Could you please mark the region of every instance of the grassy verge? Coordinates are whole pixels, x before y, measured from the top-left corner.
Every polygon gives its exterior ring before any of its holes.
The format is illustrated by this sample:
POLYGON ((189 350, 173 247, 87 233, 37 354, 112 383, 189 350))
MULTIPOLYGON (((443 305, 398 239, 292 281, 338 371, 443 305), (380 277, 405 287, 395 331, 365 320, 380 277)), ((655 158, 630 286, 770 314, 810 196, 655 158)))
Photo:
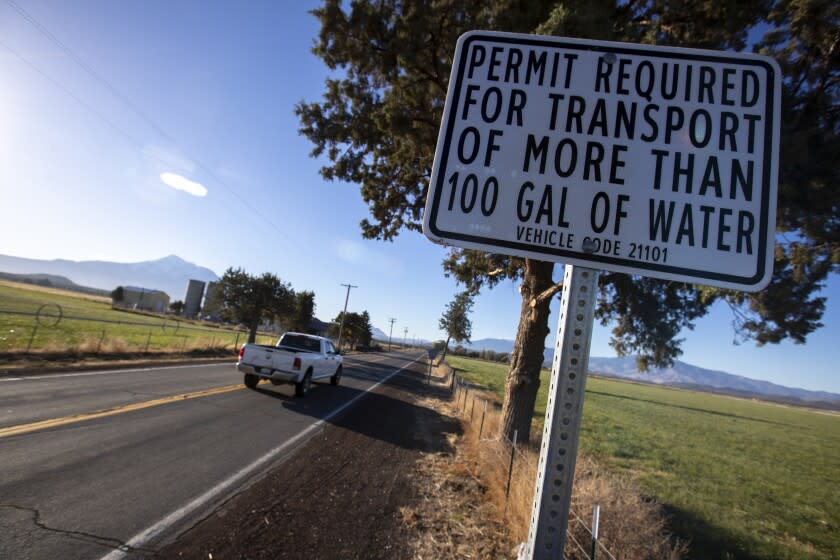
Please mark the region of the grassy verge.
MULTIPOLYGON (((208 350, 233 352, 236 345, 245 341, 247 333, 218 325, 111 308, 110 301, 104 298, 51 289, 0 281, 0 363, 19 361, 23 352, 29 350, 29 359, 40 357, 53 359, 63 355, 76 358, 87 356, 123 356, 127 354, 179 354, 208 350), (40 308, 42 313, 40 324, 31 314, 37 313, 40 308)), ((269 343, 274 339, 274 335, 259 335, 257 343, 269 343)))
MULTIPOLYGON (((595 378, 588 379, 580 446, 616 471, 630 472, 645 491, 667 505, 676 535, 691 540, 691 557, 701 559, 753 560, 764 559, 802 559, 827 560, 840 557, 840 486, 836 483, 840 467, 840 416, 812 411, 709 394, 595 378)), ((449 356, 446 360, 468 380, 487 386, 502 395, 507 366, 449 356)), ((534 419, 541 423, 544 414, 549 372, 544 372, 534 419)))

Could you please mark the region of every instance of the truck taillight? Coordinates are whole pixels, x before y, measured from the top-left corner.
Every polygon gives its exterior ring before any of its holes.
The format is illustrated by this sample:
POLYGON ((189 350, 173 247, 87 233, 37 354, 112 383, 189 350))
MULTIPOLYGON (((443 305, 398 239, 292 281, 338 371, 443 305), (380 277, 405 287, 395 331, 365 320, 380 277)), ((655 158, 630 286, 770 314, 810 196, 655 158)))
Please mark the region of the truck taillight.
POLYGON ((302 363, 300 358, 299 357, 295 357, 293 363, 293 369, 295 370, 299 370, 301 369, 301 365, 302 363))
POLYGON ((244 354, 245 349, 243 344, 239 351, 239 359, 241 360, 244 354))

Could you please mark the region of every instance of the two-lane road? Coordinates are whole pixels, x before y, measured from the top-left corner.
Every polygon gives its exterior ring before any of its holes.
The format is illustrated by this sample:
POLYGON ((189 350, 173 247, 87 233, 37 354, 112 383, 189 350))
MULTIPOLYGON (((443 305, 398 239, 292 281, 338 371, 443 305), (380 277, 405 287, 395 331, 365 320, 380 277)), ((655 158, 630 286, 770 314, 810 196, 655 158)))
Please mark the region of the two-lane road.
POLYGON ((293 387, 262 384, 254 391, 241 386, 241 377, 232 364, 170 367, 104 372, 84 372, 0 379, 0 558, 31 559, 51 558, 82 559, 125 556, 125 552, 148 550, 190 524, 269 467, 283 460, 300 444, 348 406, 364 406, 363 396, 376 385, 426 356, 390 353, 347 357, 341 387, 318 384, 306 399, 294 399, 293 387))

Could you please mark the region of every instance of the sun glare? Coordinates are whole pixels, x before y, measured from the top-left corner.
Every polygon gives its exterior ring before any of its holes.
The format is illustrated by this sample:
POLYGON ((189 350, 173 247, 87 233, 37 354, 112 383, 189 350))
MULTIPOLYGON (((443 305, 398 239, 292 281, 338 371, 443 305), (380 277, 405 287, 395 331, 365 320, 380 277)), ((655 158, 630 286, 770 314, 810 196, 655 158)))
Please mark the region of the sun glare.
POLYGON ((177 190, 180 190, 197 197, 203 197, 207 195, 208 191, 204 186, 199 183, 191 181, 179 175, 173 173, 165 172, 160 175, 161 180, 167 185, 177 190))

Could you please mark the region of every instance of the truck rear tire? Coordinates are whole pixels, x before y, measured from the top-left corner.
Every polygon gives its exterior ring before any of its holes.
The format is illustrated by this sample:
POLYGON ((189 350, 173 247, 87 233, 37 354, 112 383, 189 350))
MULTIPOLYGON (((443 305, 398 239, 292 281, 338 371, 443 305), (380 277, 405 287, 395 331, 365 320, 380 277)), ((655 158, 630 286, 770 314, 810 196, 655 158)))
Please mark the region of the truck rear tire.
POLYGON ((340 365, 337 369, 335 373, 330 379, 330 381, 331 385, 335 386, 339 385, 342 373, 342 366, 340 365))
POLYGON ((259 377, 257 375, 245 373, 244 378, 244 383, 246 387, 250 389, 254 389, 258 385, 259 381, 259 377))
POLYGON ((301 381, 295 384, 295 397, 304 397, 308 394, 311 387, 311 381, 312 371, 310 368, 306 373, 301 381))

